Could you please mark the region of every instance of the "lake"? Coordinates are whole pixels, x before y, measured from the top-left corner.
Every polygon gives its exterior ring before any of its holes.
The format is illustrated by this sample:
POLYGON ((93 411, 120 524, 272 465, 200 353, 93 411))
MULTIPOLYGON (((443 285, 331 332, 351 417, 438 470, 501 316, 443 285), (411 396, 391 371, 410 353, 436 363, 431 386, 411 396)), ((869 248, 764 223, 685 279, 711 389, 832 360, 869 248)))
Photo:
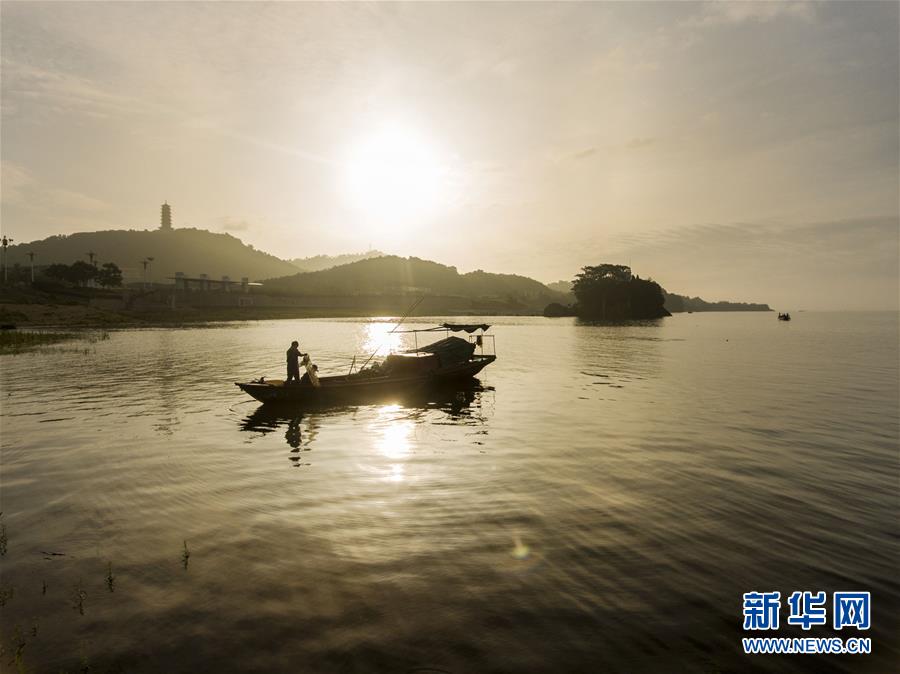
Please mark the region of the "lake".
POLYGON ((348 371, 351 355, 412 345, 412 335, 391 335, 389 319, 265 321, 176 329, 121 330, 98 342, 76 341, 2 358, 2 524, 7 538, 0 585, 4 669, 12 669, 16 654, 30 671, 153 672, 549 672, 890 671, 900 659, 898 544, 898 313, 801 313, 785 324, 772 313, 693 314, 626 325, 585 325, 570 319, 504 317, 471 319, 493 323, 498 358, 469 389, 342 407, 268 411, 232 384, 262 375, 283 378, 284 351, 295 338, 325 373, 348 371), (742 630, 742 593, 772 590, 786 598, 794 590, 872 591, 872 630, 833 629, 783 627, 780 636, 871 636, 871 656, 745 656, 741 649, 742 630))

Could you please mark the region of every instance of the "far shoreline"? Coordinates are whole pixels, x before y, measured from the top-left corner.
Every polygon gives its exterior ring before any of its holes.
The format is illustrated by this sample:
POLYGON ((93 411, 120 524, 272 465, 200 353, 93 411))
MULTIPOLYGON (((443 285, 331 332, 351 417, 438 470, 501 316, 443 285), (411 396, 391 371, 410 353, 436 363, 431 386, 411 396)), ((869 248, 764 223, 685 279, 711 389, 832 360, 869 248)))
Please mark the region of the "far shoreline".
MULTIPOLYGON (((73 330, 147 328, 162 327, 168 328, 193 327, 211 323, 242 322, 273 320, 369 318, 403 315, 395 306, 373 307, 260 307, 256 306, 234 307, 210 307, 121 311, 113 311, 85 304, 2 303, 0 307, 0 324, 9 329, 60 329, 73 330)), ((429 311, 409 316, 409 320, 438 316, 516 316, 542 317, 538 311, 481 310, 470 308, 458 308, 453 310, 429 311)), ((753 310, 704 311, 696 313, 772 313, 771 309, 767 311, 753 310)), ((572 317, 543 317, 549 321, 572 317)), ((686 315, 690 312, 677 312, 672 315, 686 315)), ((612 322, 632 322, 625 320, 612 322)))
MULTIPOLYGON (((86 305, 4 304, 0 306, 0 323, 18 329, 103 329, 194 326, 211 323, 281 320, 343 318, 369 318, 400 315, 396 310, 385 306, 382 310, 359 307, 354 309, 347 307, 218 307, 145 311, 110 311, 86 305)), ((454 310, 410 315, 409 321, 421 317, 440 316, 540 316, 540 312, 508 312, 468 310, 454 310)))

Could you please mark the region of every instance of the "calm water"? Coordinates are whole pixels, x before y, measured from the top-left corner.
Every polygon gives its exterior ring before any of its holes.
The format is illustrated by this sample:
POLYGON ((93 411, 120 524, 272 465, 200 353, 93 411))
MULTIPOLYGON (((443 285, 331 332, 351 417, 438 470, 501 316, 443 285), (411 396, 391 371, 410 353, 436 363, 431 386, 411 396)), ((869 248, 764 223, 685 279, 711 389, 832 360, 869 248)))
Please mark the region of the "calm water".
POLYGON ((898 481, 898 314, 799 313, 791 324, 777 323, 774 314, 694 314, 627 326, 581 326, 569 319, 495 318, 498 357, 471 391, 358 406, 268 413, 231 384, 241 378, 282 375, 284 351, 295 337, 325 372, 348 368, 348 356, 382 341, 391 324, 358 320, 276 321, 193 329, 115 331, 107 342, 77 343, 1 358, 2 370, 2 514, 9 545, 2 563, 2 669, 11 668, 17 644, 29 671, 110 671, 476 672, 811 671, 891 671, 898 661, 898 481), (740 651, 743 591, 870 590, 873 594, 872 656, 743 656, 740 651))

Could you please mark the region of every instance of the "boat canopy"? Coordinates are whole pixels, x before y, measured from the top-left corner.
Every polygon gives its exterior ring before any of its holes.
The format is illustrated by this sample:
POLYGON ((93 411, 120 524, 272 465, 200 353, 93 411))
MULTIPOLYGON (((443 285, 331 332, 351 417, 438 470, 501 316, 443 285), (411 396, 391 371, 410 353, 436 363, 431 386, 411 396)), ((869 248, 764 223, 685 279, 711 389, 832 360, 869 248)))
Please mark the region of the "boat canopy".
POLYGON ((475 348, 475 344, 455 336, 451 336, 428 345, 414 349, 404 351, 404 353, 428 353, 436 355, 439 360, 441 365, 445 367, 451 365, 466 362, 472 355, 475 348))
POLYGON ((491 326, 487 324, 461 324, 443 323, 441 326, 442 328, 456 332, 460 331, 464 331, 470 334, 478 330, 487 331, 491 326))
POLYGON ((451 331, 455 332, 464 331, 470 334, 479 330, 486 331, 491 327, 489 324, 466 324, 444 323, 438 326, 422 329, 396 331, 407 333, 420 332, 451 331))

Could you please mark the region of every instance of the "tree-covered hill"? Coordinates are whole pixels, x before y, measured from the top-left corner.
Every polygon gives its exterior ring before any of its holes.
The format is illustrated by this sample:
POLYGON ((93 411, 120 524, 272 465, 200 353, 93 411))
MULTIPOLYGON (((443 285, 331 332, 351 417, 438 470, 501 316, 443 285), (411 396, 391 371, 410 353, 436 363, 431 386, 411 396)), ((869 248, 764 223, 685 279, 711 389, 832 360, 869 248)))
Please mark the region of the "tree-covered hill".
POLYGON ((533 279, 516 275, 488 273, 480 270, 462 274, 454 267, 412 257, 382 256, 315 272, 301 273, 285 277, 268 279, 263 283, 267 292, 296 295, 375 295, 422 294, 432 296, 455 296, 469 298, 492 298, 534 309, 540 309, 549 302, 559 301, 563 296, 533 279))
POLYGON ((126 282, 141 279, 143 271, 142 261, 152 256, 151 269, 153 280, 160 282, 180 271, 192 277, 204 273, 216 279, 226 275, 236 281, 245 276, 253 280, 292 273, 297 270, 292 264, 279 258, 255 249, 230 235, 191 228, 168 230, 111 230, 60 235, 28 243, 11 245, 8 250, 10 265, 20 264, 24 267, 31 265, 27 253, 35 252, 34 265, 44 266, 56 263, 70 264, 76 260, 88 260, 88 252, 93 252, 100 264, 111 261, 121 268, 126 282))
POLYGON ((667 292, 663 290, 665 301, 665 308, 672 313, 689 312, 716 312, 739 311, 772 311, 768 304, 760 303, 750 303, 723 301, 711 302, 704 300, 699 297, 690 297, 667 292))

